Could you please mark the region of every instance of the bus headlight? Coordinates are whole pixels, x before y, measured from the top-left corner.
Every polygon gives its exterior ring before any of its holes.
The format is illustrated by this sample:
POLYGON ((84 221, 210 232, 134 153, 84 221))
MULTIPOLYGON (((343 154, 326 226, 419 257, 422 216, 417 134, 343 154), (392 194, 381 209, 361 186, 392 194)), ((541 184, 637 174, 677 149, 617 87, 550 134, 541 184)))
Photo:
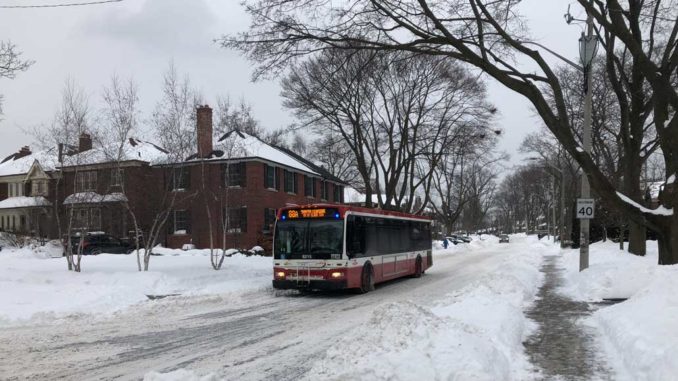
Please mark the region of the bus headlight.
POLYGON ((285 272, 283 271, 278 271, 280 272, 276 272, 276 277, 282 279, 286 278, 285 277, 285 272))
POLYGON ((331 278, 335 278, 335 279, 343 277, 343 273, 341 272, 335 271, 330 274, 331 278))

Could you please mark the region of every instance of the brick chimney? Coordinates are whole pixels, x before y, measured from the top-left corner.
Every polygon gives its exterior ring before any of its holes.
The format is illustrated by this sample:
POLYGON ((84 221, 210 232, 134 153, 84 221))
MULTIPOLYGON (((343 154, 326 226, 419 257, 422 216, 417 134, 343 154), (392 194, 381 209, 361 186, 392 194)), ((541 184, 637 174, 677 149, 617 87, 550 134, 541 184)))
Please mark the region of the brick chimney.
POLYGON ((196 128, 197 136, 197 148, 199 157, 204 157, 213 151, 213 130, 212 109, 207 105, 197 107, 197 124, 196 128))
POLYGON ((78 150, 79 152, 83 152, 92 149, 92 140, 90 135, 86 133, 83 132, 79 137, 79 143, 78 150))
POLYGON ((17 159, 23 157, 30 155, 32 153, 29 146, 23 146, 19 151, 16 156, 17 159))

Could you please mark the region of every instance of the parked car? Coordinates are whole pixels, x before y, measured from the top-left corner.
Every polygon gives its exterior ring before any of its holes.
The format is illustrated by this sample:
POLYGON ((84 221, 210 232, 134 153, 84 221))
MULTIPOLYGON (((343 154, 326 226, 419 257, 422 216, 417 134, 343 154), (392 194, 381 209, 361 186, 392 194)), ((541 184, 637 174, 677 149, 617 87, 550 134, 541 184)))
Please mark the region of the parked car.
POLYGON ((88 234, 83 237, 76 235, 70 237, 72 250, 75 255, 78 251, 78 246, 82 243, 82 255, 97 255, 102 253, 123 254, 129 254, 134 250, 135 246, 128 242, 123 241, 120 239, 107 234, 88 234))
POLYGON ((504 234, 502 234, 498 236, 499 238, 499 243, 509 243, 509 236, 504 234))
POLYGON ((471 238, 469 237, 458 234, 451 234, 446 237, 446 238, 455 244, 455 245, 459 243, 467 243, 471 242, 471 238))
POLYGON ((459 239, 459 238, 454 235, 450 235, 445 237, 448 241, 448 242, 453 244, 456 245, 459 243, 462 243, 463 241, 459 239))

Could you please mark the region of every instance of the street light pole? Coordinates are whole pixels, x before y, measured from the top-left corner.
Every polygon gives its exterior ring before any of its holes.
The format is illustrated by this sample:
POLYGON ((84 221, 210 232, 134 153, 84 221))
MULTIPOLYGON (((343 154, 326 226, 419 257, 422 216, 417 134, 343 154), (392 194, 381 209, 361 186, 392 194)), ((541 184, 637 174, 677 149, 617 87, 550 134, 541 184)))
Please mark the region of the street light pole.
MULTIPOLYGON (((591 79, 592 65, 597 43, 593 34, 593 18, 591 14, 587 13, 587 35, 580 38, 580 52, 582 63, 584 67, 584 89, 585 93, 584 114, 583 139, 583 148, 585 153, 590 156, 591 152, 591 122, 592 102, 591 79)), ((580 263, 579 270, 582 271, 588 268, 589 262, 590 220, 585 218, 580 220, 580 263)), ((581 190, 581 198, 586 199, 590 198, 590 186, 587 175, 582 169, 581 190)))

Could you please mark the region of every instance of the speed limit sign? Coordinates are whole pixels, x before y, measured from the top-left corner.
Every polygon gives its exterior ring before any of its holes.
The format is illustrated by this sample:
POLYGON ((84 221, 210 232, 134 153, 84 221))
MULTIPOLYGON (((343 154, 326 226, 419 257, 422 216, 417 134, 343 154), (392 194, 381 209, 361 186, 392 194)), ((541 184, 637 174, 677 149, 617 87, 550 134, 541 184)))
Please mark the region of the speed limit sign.
POLYGON ((594 218, 594 209, 595 211, 594 203, 594 199, 577 199, 576 210, 576 217, 579 219, 590 219, 594 218))

